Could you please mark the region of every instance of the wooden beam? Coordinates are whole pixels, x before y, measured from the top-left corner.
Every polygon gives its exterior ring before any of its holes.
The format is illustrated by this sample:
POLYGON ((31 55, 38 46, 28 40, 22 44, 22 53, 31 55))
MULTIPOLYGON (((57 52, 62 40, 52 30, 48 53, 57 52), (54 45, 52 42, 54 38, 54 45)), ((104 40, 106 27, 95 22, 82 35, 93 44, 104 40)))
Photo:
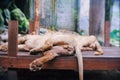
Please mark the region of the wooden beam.
MULTIPOLYGON (((93 53, 93 51, 89 51, 83 52, 83 56, 84 70, 113 70, 120 69, 120 57, 119 52, 120 54, 120 49, 116 47, 117 48, 113 47, 105 47, 103 48, 104 52, 104 55, 95 56, 93 53)), ((17 56, 18 57, 10 57, 4 56, 0 56, 0 65, 2 65, 4 67, 10 68, 25 69, 29 69, 29 64, 35 59, 42 56, 38 55, 40 56, 36 55, 29 55, 29 53, 27 52, 19 52, 17 56)), ((53 60, 49 62, 44 65, 43 69, 55 69, 70 70, 78 70, 77 60, 76 56, 59 56, 61 57, 57 57, 53 60)))
POLYGON ((31 33, 35 32, 34 23, 34 21, 31 21, 29 24, 29 34, 33 34, 31 33))
POLYGON ((8 56, 10 56, 15 57, 18 51, 18 46, 17 48, 18 44, 18 21, 10 21, 8 25, 8 56))
POLYGON ((34 1, 35 5, 34 9, 35 7, 34 11, 35 9, 34 14, 34 23, 35 33, 38 34, 39 34, 40 26, 40 0, 33 0, 35 1, 35 3, 34 1))
POLYGON ((108 47, 110 46, 110 21, 105 21, 105 46, 108 47))
POLYGON ((106 0, 105 3, 105 27, 104 25, 105 31, 104 29, 105 37, 105 45, 106 47, 110 46, 110 28, 111 16, 111 12, 112 6, 110 5, 114 2, 111 0, 106 0))

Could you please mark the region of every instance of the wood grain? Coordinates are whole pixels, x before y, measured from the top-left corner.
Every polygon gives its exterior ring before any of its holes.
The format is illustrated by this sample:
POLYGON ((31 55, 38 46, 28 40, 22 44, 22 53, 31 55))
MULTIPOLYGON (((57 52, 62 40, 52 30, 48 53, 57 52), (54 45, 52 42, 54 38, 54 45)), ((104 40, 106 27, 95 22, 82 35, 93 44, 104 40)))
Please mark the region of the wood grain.
POLYGON ((108 47, 110 46, 110 21, 106 21, 105 24, 105 46, 108 47))
POLYGON ((18 51, 18 46, 17 48, 18 42, 18 21, 10 21, 8 25, 9 25, 8 30, 8 56, 10 56, 15 57, 18 51))
POLYGON ((38 34, 39 34, 40 26, 40 0, 35 0, 35 5, 34 9, 35 7, 34 11, 35 9, 34 16, 34 23, 35 33, 38 34))
MULTIPOLYGON (((120 69, 120 50, 119 48, 111 47, 103 47, 104 53, 104 55, 96 56, 93 54, 93 51, 87 51, 83 52, 83 56, 84 70, 113 70, 120 69)), ((2 54, 4 53, 0 52, 1 53, 2 53, 0 56, 0 65, 1 65, 8 68, 26 69, 30 68, 29 67, 29 64, 35 59, 39 57, 41 57, 41 55, 29 55, 29 52, 19 52, 17 56, 18 57, 10 57, 3 55, 2 54)), ((62 57, 57 57, 53 60, 49 62, 44 65, 43 69, 52 69, 73 70, 78 70, 77 60, 76 56, 60 56, 62 57)))
POLYGON ((29 25, 29 34, 33 33, 34 31, 35 33, 34 22, 35 21, 31 21, 29 25))

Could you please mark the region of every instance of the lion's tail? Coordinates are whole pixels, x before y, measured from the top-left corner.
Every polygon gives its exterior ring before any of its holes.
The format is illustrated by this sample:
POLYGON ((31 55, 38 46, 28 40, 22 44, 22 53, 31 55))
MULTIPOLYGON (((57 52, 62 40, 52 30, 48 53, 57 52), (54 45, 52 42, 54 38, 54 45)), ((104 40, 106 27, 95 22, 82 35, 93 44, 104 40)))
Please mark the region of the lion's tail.
POLYGON ((79 79, 82 80, 83 80, 83 60, 82 53, 78 45, 79 44, 76 44, 75 49, 78 62, 78 66, 79 74, 79 79))

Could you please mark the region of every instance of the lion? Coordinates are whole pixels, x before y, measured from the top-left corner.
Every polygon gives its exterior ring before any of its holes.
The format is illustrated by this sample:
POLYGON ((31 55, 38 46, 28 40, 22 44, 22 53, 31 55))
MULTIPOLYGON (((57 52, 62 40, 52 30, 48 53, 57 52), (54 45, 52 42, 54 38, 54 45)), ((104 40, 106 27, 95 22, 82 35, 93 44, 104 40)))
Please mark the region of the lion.
MULTIPOLYGON (((81 51, 84 50, 95 50, 95 55, 102 55, 103 53, 102 47, 100 46, 99 42, 98 42, 96 37, 92 35, 90 36, 80 36, 79 34, 72 32, 73 33, 69 32, 59 31, 58 32, 54 31, 49 31, 47 32, 43 35, 33 35, 29 34, 18 38, 18 50, 21 50, 30 51, 30 54, 43 53, 44 56, 35 60, 34 61, 30 63, 30 70, 37 70, 41 69, 43 64, 53 59, 57 56, 61 56, 60 53, 62 54, 71 55, 75 52, 78 59, 78 66, 79 70, 80 80, 83 80, 83 64, 82 55, 81 51)), ((8 43, 7 43, 0 45, 0 50, 5 51, 9 50, 8 49, 8 43)))

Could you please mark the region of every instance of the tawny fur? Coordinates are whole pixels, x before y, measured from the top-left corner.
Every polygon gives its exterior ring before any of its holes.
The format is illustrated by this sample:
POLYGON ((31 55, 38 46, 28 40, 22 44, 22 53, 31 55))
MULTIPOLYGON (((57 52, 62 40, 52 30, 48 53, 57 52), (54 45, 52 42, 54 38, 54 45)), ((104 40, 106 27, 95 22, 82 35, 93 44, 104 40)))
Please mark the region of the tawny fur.
MULTIPOLYGON (((103 54, 103 53, 102 49, 95 36, 81 36, 76 33, 70 33, 66 32, 68 33, 58 32, 47 32, 46 34, 42 35, 28 35, 21 37, 18 38, 18 49, 20 50, 24 50, 32 52, 35 52, 44 51, 49 48, 55 45, 60 45, 67 44, 76 46, 75 45, 75 44, 74 44, 76 40, 76 45, 77 43, 78 44, 80 49, 83 50, 96 50, 95 54, 103 54)), ((7 51, 8 47, 6 42, 4 45, 3 43, 0 47, 0 50, 5 51, 7 51)))
POLYGON ((57 56, 66 55, 73 55, 74 51, 74 47, 67 45, 62 45, 58 46, 55 46, 53 47, 49 50, 43 53, 43 57, 38 58, 33 61, 32 62, 30 65, 30 70, 37 71, 35 70, 40 70, 45 63, 53 59, 57 56))
MULTIPOLYGON (((83 50, 93 50, 97 49, 96 50, 95 54, 103 54, 103 53, 102 49, 95 36, 81 36, 76 33, 64 32, 54 32, 50 31, 52 32, 47 32, 46 34, 42 35, 28 35, 21 37, 18 38, 18 50, 24 50, 32 52, 35 52, 44 51, 49 48, 55 45, 60 45, 67 44, 76 46, 75 45, 75 41, 77 45, 78 44, 80 49, 83 50)), ((7 43, 4 44, 3 43, 0 47, 0 50, 5 51, 9 50, 8 49, 7 43)))
MULTIPOLYGON (((49 61, 50 60, 54 59, 56 56, 60 56, 59 53, 64 53, 70 55, 69 53, 74 54, 70 52, 75 48, 75 50, 78 60, 79 70, 80 80, 83 80, 83 63, 81 50, 95 50, 95 55, 102 55, 103 53, 103 51, 95 36, 81 36, 76 33, 62 32, 47 32, 46 34, 42 35, 28 35, 18 38, 18 45, 19 43, 18 48, 19 50, 23 50, 30 51, 30 53, 43 52, 44 56, 33 61, 30 65, 30 69, 34 70, 39 69, 41 68, 44 63, 49 61), (70 49, 72 50, 65 49, 63 46, 65 45, 73 47, 73 48, 70 49), (63 50, 58 50, 61 49, 63 50)), ((0 50, 5 51, 7 51, 8 47, 6 42, 5 44, 4 44, 0 46, 0 50)))

